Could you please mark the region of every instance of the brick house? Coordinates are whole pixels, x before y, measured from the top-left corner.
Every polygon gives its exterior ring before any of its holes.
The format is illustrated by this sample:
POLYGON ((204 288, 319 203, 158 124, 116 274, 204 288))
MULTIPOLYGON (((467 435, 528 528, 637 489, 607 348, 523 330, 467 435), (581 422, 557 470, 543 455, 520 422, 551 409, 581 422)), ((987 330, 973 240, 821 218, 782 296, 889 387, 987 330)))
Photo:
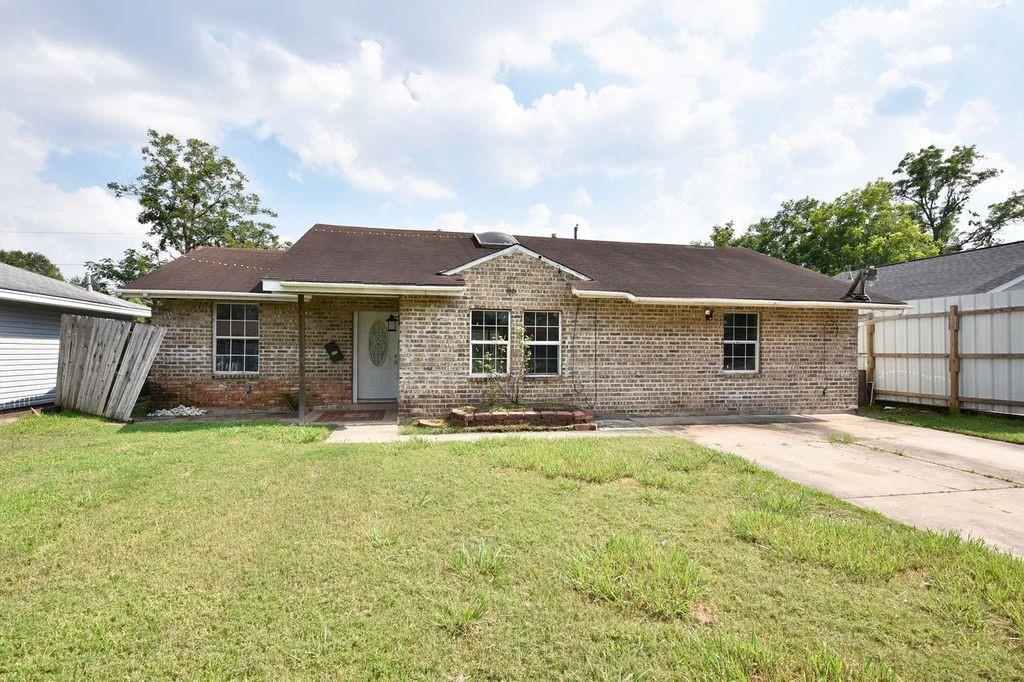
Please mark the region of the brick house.
POLYGON ((901 307, 893 299, 849 300, 845 283, 746 249, 407 230, 315 225, 287 251, 199 247, 125 287, 121 293, 151 298, 153 323, 169 329, 148 381, 158 402, 222 406, 281 407, 303 377, 306 393, 319 405, 344 405, 354 402, 397 402, 401 419, 441 415, 453 406, 484 402, 493 390, 493 375, 523 375, 525 402, 555 402, 591 408, 600 414, 694 414, 832 412, 855 408, 857 309, 901 307))

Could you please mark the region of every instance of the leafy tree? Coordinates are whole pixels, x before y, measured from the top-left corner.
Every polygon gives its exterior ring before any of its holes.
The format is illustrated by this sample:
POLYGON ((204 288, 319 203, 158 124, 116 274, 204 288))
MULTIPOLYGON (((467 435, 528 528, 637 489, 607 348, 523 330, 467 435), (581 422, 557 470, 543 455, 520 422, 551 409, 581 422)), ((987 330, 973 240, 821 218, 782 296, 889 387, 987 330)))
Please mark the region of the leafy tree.
POLYGON ((217 246, 263 248, 282 248, 273 225, 264 219, 278 215, 262 205, 259 195, 246 191, 248 179, 230 158, 218 155, 218 147, 192 137, 183 143, 172 135, 148 130, 148 143, 141 149, 144 162, 142 173, 131 183, 110 182, 107 187, 118 197, 129 196, 137 198, 142 207, 138 217, 139 223, 149 226, 148 236, 152 239, 139 249, 128 249, 119 261, 108 258, 85 264, 98 286, 108 283, 123 285, 148 272, 163 262, 201 246, 217 246))
POLYGON ((972 221, 972 230, 966 233, 958 232, 961 217, 975 188, 986 181, 1000 174, 1001 170, 990 168, 975 168, 984 157, 978 153, 975 146, 955 146, 947 156, 944 149, 931 145, 916 152, 906 154, 893 172, 897 179, 893 185, 897 196, 913 204, 915 218, 940 246, 944 253, 959 251, 965 246, 985 246, 994 243, 995 231, 983 222, 972 221))
POLYGON ((31 251, 9 250, 0 250, 0 262, 46 276, 57 280, 64 281, 64 277, 58 267, 54 264, 42 253, 31 251))
POLYGON ((974 219, 970 222, 977 242, 981 245, 989 245, 993 243, 998 232, 1003 228, 1011 224, 1024 221, 1024 190, 1018 190, 1010 195, 1007 199, 988 205, 988 216, 984 220, 974 219))
POLYGON ((784 202, 776 214, 752 224, 743 234, 736 236, 732 223, 714 227, 711 241, 717 245, 743 246, 832 276, 848 268, 857 268, 935 255, 940 251, 929 235, 923 232, 915 221, 912 207, 896 201, 891 183, 878 179, 862 188, 850 191, 829 202, 808 198, 784 202))

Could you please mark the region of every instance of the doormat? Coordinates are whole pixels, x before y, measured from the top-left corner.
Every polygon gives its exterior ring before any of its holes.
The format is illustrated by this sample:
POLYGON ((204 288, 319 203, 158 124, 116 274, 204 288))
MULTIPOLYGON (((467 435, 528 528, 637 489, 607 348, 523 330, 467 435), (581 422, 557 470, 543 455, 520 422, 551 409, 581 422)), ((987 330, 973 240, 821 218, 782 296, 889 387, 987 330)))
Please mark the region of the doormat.
POLYGON ((324 423, 337 422, 351 422, 376 421, 385 419, 387 413, 386 410, 335 410, 333 411, 326 411, 316 418, 316 422, 324 423))

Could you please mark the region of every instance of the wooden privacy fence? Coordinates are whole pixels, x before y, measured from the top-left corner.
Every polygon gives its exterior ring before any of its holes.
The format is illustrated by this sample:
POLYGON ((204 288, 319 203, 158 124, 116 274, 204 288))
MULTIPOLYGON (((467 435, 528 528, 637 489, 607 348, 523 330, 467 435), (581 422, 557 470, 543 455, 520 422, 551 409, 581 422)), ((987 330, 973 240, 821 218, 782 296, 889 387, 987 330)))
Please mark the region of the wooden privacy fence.
POLYGON ((955 412, 963 408, 972 410, 1024 414, 1024 292, 1013 291, 912 301, 911 308, 906 314, 868 315, 861 318, 859 337, 861 363, 875 399, 946 407, 955 412))
POLYGON ((166 331, 161 327, 109 319, 72 315, 62 315, 55 403, 58 407, 101 416, 124 422, 128 420, 166 331))

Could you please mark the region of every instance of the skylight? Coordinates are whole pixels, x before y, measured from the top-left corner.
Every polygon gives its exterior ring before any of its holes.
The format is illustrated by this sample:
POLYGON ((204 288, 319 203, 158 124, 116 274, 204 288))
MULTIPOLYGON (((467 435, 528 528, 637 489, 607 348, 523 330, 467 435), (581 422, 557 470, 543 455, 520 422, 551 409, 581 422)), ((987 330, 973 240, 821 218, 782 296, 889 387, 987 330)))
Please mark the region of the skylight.
POLYGON ((479 246, 485 248, 503 248, 519 244, 514 236, 503 232, 495 231, 488 231, 490 232, 475 233, 474 238, 479 246))

